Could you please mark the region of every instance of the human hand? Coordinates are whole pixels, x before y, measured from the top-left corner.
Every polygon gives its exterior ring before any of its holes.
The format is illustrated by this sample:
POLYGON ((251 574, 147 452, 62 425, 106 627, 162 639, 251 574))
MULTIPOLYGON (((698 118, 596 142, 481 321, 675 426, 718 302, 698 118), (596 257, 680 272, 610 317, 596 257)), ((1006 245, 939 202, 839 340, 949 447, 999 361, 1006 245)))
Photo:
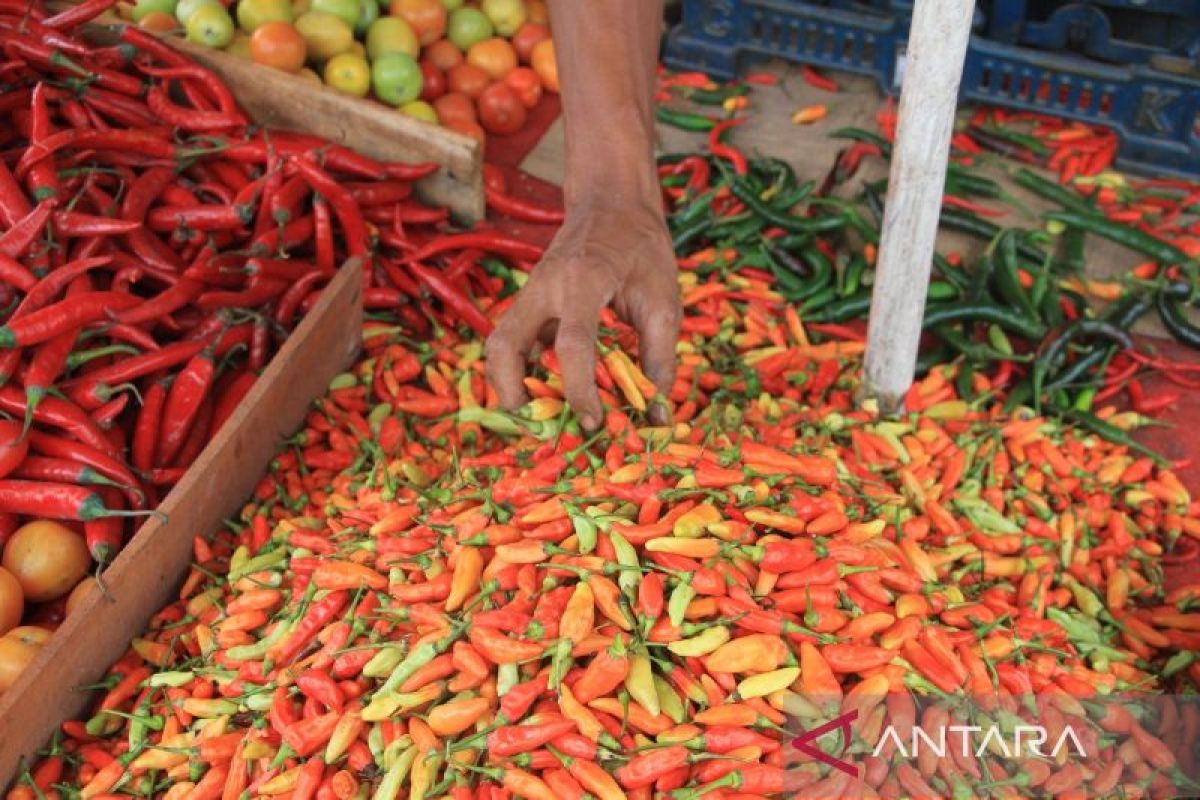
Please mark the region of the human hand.
MULTIPOLYGON (((515 408, 528 400, 523 383, 527 358, 536 342, 553 343, 562 371, 565 397, 585 429, 592 430, 600 425, 604 416, 595 382, 597 332, 601 310, 611 303, 618 315, 639 333, 641 368, 665 397, 673 385, 676 364, 675 349, 680 327, 681 311, 676 265, 667 228, 656 198, 644 202, 618 206, 582 201, 569 208, 565 222, 517 298, 486 342, 487 374, 504 407, 515 408)), ((658 425, 669 422, 669 408, 661 402, 650 406, 651 421, 658 425)))

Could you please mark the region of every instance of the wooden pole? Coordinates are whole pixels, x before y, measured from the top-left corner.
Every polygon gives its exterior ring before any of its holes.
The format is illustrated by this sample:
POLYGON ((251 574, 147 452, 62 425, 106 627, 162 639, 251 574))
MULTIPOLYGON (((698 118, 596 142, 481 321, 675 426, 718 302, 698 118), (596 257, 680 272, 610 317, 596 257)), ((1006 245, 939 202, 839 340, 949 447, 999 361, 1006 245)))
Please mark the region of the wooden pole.
POLYGON ((874 398, 883 414, 897 413, 913 379, 942 198, 957 97, 974 8, 973 0, 916 0, 907 48, 896 133, 868 329, 863 399, 874 398))

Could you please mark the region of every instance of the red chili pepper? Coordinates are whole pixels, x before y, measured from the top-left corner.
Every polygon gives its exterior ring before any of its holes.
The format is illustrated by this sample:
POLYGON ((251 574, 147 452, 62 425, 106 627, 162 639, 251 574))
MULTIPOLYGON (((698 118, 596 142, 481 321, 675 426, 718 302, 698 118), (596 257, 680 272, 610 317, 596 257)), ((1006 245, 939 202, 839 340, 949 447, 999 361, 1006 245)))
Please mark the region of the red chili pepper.
POLYGON ((426 288, 465 324, 478 334, 485 337, 490 334, 494 327, 490 320, 478 309, 462 288, 448 282, 443 274, 418 262, 414 261, 409 263, 409 269, 421 284, 426 288))
POLYGON ((489 232, 470 232, 438 237, 408 256, 406 260, 410 262, 426 262, 435 256, 448 251, 455 251, 469 248, 510 257, 514 259, 534 262, 539 261, 544 253, 543 248, 515 239, 489 232))
POLYGON ((801 76, 804 81, 815 88, 825 91, 832 92, 836 92, 840 91, 839 85, 833 80, 823 75, 809 65, 806 64, 801 66, 801 76))
POLYGON ((749 167, 745 157, 740 151, 733 147, 723 143, 722 138, 725 133, 734 127, 743 123, 745 119, 727 119, 719 122, 711 129, 708 135, 709 150, 712 155, 729 161, 738 175, 746 175, 749 171, 749 167))
POLYGON ((42 21, 44 26, 66 31, 70 31, 83 24, 89 22, 115 5, 117 0, 86 0, 79 4, 68 8, 42 21))
POLYGON ((36 481, 12 480, 0 480, 0 506, 10 512, 34 517, 86 521, 114 515, 123 515, 126 513, 108 509, 97 492, 84 487, 36 481))
POLYGON ((344 610, 350 599, 350 593, 345 590, 336 590, 317 601, 310 604, 307 611, 295 628, 274 654, 277 661, 282 664, 289 664, 312 642, 320 631, 344 610))
POLYGON ((159 439, 155 457, 155 466, 167 466, 173 463, 184 443, 187 434, 195 421, 203 401, 208 395, 216 371, 211 344, 190 359, 187 365, 176 375, 166 398, 159 433, 159 439))

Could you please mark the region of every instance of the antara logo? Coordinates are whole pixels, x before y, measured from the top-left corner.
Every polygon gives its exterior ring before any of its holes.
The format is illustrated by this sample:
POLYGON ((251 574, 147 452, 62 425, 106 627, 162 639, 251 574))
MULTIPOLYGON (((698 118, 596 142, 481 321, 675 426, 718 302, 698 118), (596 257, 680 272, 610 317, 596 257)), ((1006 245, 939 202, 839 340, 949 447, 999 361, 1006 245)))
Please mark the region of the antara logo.
MULTIPOLYGON (((1074 754, 1081 758, 1089 757, 1081 741, 1072 726, 1065 726, 1048 752, 1041 749, 1052 738, 1046 728, 1039 725, 1015 725, 1008 737, 1000 726, 954 725, 928 730, 913 725, 907 745, 896 727, 889 724, 883 731, 872 755, 880 756, 889 742, 904 759, 916 758, 925 749, 938 757, 946 757, 953 736, 958 737, 962 755, 980 757, 989 751, 998 751, 1008 758, 1030 755, 1057 759, 1062 753, 1074 754)), ((858 710, 853 710, 802 734, 791 741, 794 748, 808 756, 854 777, 859 775, 859 766, 842 758, 853 739, 852 724, 858 719, 858 710), (836 755, 828 754, 816 746, 815 741, 835 730, 841 730, 841 751, 836 755)))
POLYGON ((904 758, 916 758, 924 747, 938 757, 945 757, 951 734, 957 735, 961 741, 961 755, 980 757, 990 750, 994 752, 998 749, 1007 759, 1027 755, 1055 758, 1072 751, 1081 758, 1088 758, 1082 743, 1072 726, 1065 726, 1049 752, 1044 752, 1041 747, 1051 739, 1047 729, 1039 725, 1017 725, 1013 727, 1011 737, 1006 739, 1004 731, 998 726, 950 725, 928 731, 918 726, 912 726, 908 750, 896 727, 889 725, 882 733, 872 755, 878 756, 889 741, 904 758), (979 744, 972 750, 969 745, 977 739, 979 744))

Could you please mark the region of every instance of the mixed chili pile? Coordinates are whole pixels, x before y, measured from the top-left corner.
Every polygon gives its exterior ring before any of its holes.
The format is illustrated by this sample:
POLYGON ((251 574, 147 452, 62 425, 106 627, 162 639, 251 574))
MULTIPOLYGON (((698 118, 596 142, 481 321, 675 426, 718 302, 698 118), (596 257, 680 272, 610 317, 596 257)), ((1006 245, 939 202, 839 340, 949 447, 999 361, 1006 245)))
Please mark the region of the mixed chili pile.
MULTIPOLYGON (((867 785, 881 796, 1158 794, 1183 777, 1200 722, 1195 704, 1134 717, 1127 697, 1185 690, 1200 678, 1200 583, 1163 590, 1159 560, 1182 538, 1200 537, 1200 509, 1171 470, 1126 447, 1044 417, 965 402, 955 392, 959 366, 936 366, 908 395, 909 416, 887 421, 855 407, 859 342, 815 343, 793 308, 761 277, 684 270, 685 313, 672 426, 649 427, 641 410, 661 397, 626 357, 633 331, 605 313, 597 378, 609 411, 603 431, 585 436, 565 409, 554 353, 544 351, 528 384, 533 399, 516 413, 498 410, 484 380, 479 338, 439 324, 430 336, 385 318, 365 324, 365 357, 330 386, 230 527, 195 541, 195 566, 180 592, 110 671, 92 717, 71 723, 9 797, 19 800, 56 792, 88 798, 462 798, 837 797, 851 793, 851 777, 812 759, 791 763, 790 737, 848 710, 859 712, 851 748, 867 785), (988 698, 990 715, 1080 730, 1090 757, 1065 761, 997 755, 912 761, 871 753, 885 714, 930 723, 988 698), (917 715, 914 697, 947 701, 917 715)), ((974 374, 975 393, 992 391, 988 375, 974 374)), ((1134 415, 1100 412, 1116 428, 1134 415)))
MULTIPOLYGON (((151 504, 233 406, 270 350, 345 256, 369 258, 364 358, 334 381, 231 524, 194 542, 195 563, 178 594, 110 669, 90 718, 69 723, 9 792, 8 799, 165 797, 169 800, 356 798, 720 798, 882 796, 1156 796, 1191 788, 1200 705, 1171 701, 1200 684, 1200 582, 1163 586, 1162 561, 1200 537, 1200 508, 1170 468, 1125 435, 1142 417, 1060 390, 1137 358, 1113 309, 1092 317, 1043 236, 997 229, 986 268, 940 260, 927 322, 941 342, 899 419, 881 419, 854 403, 863 344, 847 321, 863 314, 876 224, 861 204, 797 182, 781 161, 746 157, 722 138, 737 121, 712 122, 709 154, 663 159, 684 309, 677 379, 664 398, 625 354, 636 350, 633 331, 605 311, 596 376, 608 413, 603 430, 584 435, 564 405, 555 353, 541 352, 527 387, 533 399, 517 412, 500 411, 484 379, 481 343, 542 250, 486 230, 445 233, 443 212, 409 200, 409 183, 428 168, 376 163, 329 143, 251 128, 214 77, 130 28, 119 46, 93 47, 71 33, 103 3, 51 16, 3 7, 7 131, 0 168, 5 290, 16 305, 0 333, 8 363, 0 409, 30 418, 37 458, 83 464, 108 479, 97 495, 70 480, 5 476, 0 486, 19 512, 90 521, 151 504), (1086 756, 1061 760, 997 751, 918 760, 876 745, 886 719, 922 725, 985 718, 1080 732, 1086 756), (857 779, 788 746, 796 733, 852 712, 856 719, 823 748, 856 758, 857 779), (650 426, 645 409, 666 399, 673 424, 650 426), (1080 426, 1037 413, 1038 405, 1076 410, 1080 426), (1160 701, 1131 712, 1130 696, 1160 701)), ((1188 301, 1172 287, 1191 267, 1157 231, 1141 233, 1155 265, 1151 292, 1126 292, 1115 306, 1188 301)), ((1111 231, 1099 211, 1064 204, 1062 237, 1111 231)), ((490 203, 512 215, 553 221, 559 214, 514 202, 491 180, 490 203)), ((955 166, 951 184, 968 196, 985 193, 983 181, 955 166)), ((888 142, 853 132, 860 157, 888 142)), ((710 99, 737 110, 742 92, 710 99)))
MULTIPOLYGON (((955 135, 941 218, 943 228, 976 237, 986 248, 977 259, 955 252, 935 257, 925 319, 927 337, 920 368, 958 358, 964 362, 957 389, 969 398, 971 373, 982 371, 1007 388, 1010 409, 1024 404, 1088 419, 1095 403, 1127 391, 1130 402, 1147 413, 1160 411, 1179 397, 1171 392, 1146 398, 1139 378, 1156 369, 1186 389, 1199 386, 1187 365, 1131 350, 1130 328, 1142 317, 1153 312, 1177 341, 1200 348, 1200 328, 1188 319, 1200 249, 1200 185, 1182 179, 1133 180, 1109 171, 1118 145, 1113 132, 1034 114, 980 109, 968 112, 955 135), (1089 235, 1119 244, 1144 260, 1118 279, 1099 280, 1086 276, 1085 242, 1089 235), (1002 169, 1016 185, 1057 208, 1037 218, 1000 183, 978 170, 985 163, 1002 169), (1058 182, 1021 164, 1056 169, 1058 182), (1002 225, 1004 217, 1026 220, 1002 225)), ((719 86, 700 74, 666 77, 660 97, 659 121, 708 134, 708 153, 662 156, 660 170, 669 201, 671 229, 678 249, 718 269, 744 264, 771 274, 786 298, 800 304, 802 317, 841 337, 860 338, 869 303, 887 179, 851 181, 868 158, 890 159, 896 117, 890 102, 877 114, 879 132, 848 128, 831 133, 849 142, 824 180, 800 182, 785 160, 744 154, 727 142, 745 118, 748 83, 719 86), (680 113, 669 102, 677 98, 722 108, 718 114, 680 113)), ((807 68, 803 79, 820 90, 837 91, 837 84, 807 68)), ((749 77, 760 83, 775 80, 768 74, 749 77)))

